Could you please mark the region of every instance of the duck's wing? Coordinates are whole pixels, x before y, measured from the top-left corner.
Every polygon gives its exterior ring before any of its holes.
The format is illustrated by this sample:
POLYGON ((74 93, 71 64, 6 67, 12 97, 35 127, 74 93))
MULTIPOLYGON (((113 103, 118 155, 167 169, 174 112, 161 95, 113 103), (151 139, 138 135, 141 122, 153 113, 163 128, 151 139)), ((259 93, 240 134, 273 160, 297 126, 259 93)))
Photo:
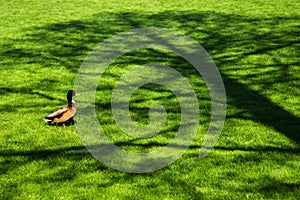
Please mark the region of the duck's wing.
POLYGON ((64 106, 62 107, 50 114, 43 119, 47 122, 52 122, 52 120, 56 118, 60 118, 63 114, 67 112, 68 110, 67 106, 64 106))
POLYGON ((76 112, 72 107, 65 107, 65 109, 66 111, 62 113, 60 117, 55 117, 53 121, 53 123, 58 123, 56 124, 63 123, 74 117, 74 116, 76 112))

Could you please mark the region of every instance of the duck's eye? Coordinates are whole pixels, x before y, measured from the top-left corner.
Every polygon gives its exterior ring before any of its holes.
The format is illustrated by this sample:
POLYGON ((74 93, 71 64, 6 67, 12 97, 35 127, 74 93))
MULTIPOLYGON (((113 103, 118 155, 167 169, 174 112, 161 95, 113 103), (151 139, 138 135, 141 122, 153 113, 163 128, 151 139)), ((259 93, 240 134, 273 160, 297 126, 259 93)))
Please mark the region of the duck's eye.
POLYGON ((76 95, 75 91, 72 91, 72 96, 75 96, 76 95))

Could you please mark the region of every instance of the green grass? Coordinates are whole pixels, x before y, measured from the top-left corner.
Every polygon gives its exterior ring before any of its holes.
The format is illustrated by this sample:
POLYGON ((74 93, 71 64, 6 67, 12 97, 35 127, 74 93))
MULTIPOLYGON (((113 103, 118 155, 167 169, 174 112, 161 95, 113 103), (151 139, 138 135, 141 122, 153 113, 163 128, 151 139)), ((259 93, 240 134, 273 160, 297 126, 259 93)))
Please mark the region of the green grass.
POLYGON ((285 1, 265 0, 237 1, 233 0, 149 1, 126 0, 52 1, 15 0, 9 1, 0 0, 0 145, 0 199, 203 199, 300 199, 300 135, 300 108, 299 103, 300 89, 300 64, 299 60, 300 40, 300 3, 296 0, 285 1), (152 85, 145 86, 136 92, 131 101, 132 117, 139 123, 149 123, 147 112, 150 103, 156 101, 166 106, 168 113, 168 124, 160 134, 150 139, 135 140, 121 133, 111 116, 110 103, 111 90, 120 76, 132 65, 153 62, 169 65, 187 77, 196 92, 199 100, 201 117, 197 135, 189 150, 179 159, 164 169, 144 174, 131 174, 117 171, 107 167, 92 157, 83 145, 75 126, 63 127, 53 127, 45 125, 42 118, 58 107, 65 104, 65 92, 72 87, 78 70, 86 56, 103 40, 123 31, 135 28, 150 26, 167 28, 181 32, 191 37, 204 47, 213 58, 222 75, 226 89, 228 103, 227 116, 224 129, 215 147, 206 158, 199 159, 198 154, 209 123, 210 104, 207 89, 202 79, 187 62, 169 53, 152 50, 144 50, 130 53, 116 60, 99 83, 97 95, 97 108, 99 120, 112 140, 122 148, 134 152, 147 152, 160 148, 170 141, 176 132, 180 115, 176 98, 167 89, 152 85))

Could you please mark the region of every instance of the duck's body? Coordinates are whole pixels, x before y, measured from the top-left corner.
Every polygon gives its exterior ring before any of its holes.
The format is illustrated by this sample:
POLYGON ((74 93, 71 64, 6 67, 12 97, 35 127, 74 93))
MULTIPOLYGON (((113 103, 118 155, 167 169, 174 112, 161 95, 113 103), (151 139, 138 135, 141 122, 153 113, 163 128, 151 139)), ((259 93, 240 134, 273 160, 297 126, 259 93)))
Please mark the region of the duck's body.
POLYGON ((60 108, 44 118, 44 121, 51 125, 62 125, 64 126, 74 122, 73 117, 75 116, 76 112, 76 102, 71 98, 76 95, 74 90, 69 90, 67 94, 68 104, 67 106, 64 106, 60 108))

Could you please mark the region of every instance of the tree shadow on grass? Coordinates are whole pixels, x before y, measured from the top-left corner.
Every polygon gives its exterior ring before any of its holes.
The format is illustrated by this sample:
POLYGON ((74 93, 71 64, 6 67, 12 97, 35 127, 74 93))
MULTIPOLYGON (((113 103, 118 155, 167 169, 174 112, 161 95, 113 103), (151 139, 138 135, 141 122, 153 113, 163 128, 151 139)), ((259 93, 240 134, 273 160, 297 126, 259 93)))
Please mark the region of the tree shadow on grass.
MULTIPOLYGON (((92 188, 99 190, 112 187, 116 184, 129 183, 135 185, 135 179, 143 178, 146 180, 153 177, 155 173, 139 174, 133 174, 116 171, 106 166, 94 159, 84 146, 75 146, 71 147, 52 149, 21 151, 0 151, 1 164, 0 167, 0 174, 3 175, 2 183, 6 187, 0 189, 0 191, 6 191, 1 193, 3 199, 10 199, 19 193, 18 188, 19 184, 29 183, 34 184, 42 184, 46 182, 57 184, 63 184, 67 182, 73 182, 78 185, 87 187, 86 191, 92 188), (28 167, 25 166, 33 164, 35 167, 30 168, 32 175, 24 179, 20 178, 18 183, 7 181, 4 175, 14 177, 13 171, 28 167), (84 183, 82 183, 81 176, 85 177, 84 183), (91 181, 88 177, 92 174, 93 178, 91 181), (99 175, 102 178, 99 180, 95 180, 99 175), (105 176, 100 175, 105 172, 105 176)), ((191 192, 191 188, 187 191, 189 184, 182 185, 185 181, 176 180, 169 176, 166 181, 162 179, 158 182, 148 181, 139 186, 137 189, 149 190, 149 188, 158 188, 161 182, 166 182, 166 184, 171 185, 179 193, 187 196, 192 197, 197 193, 191 192)), ((80 196, 76 190, 73 195, 80 196)))
MULTIPOLYGON (((191 37, 204 47, 213 58, 220 70, 225 84, 229 106, 245 111, 248 119, 270 127, 284 135, 299 146, 300 142, 300 116, 292 112, 274 102, 263 93, 262 89, 270 90, 274 93, 281 92, 274 89, 274 85, 280 83, 290 88, 286 91, 288 97, 296 98, 299 94, 299 76, 288 71, 300 65, 297 53, 292 53, 299 50, 299 27, 292 24, 299 21, 299 17, 287 17, 259 18, 225 14, 212 12, 178 12, 168 11, 163 13, 153 14, 133 13, 99 13, 86 20, 71 21, 63 23, 50 24, 36 28, 19 40, 5 41, 6 45, 0 50, 2 63, 5 69, 13 66, 16 60, 25 64, 37 64, 50 69, 63 66, 71 73, 75 74, 87 54, 103 40, 123 31, 136 28, 153 26, 177 30, 191 37), (247 72, 245 77, 234 72, 247 72), (283 60, 286 56, 291 59, 287 61, 283 60), (23 44, 16 47, 14 43, 23 44), (255 56, 259 59, 250 60, 255 56), (257 85, 259 89, 252 88, 257 85), (245 64, 244 59, 249 59, 245 64)), ((54 160, 59 157, 66 157, 72 161, 79 160, 83 157, 91 157, 83 147, 73 147, 53 150, 14 152, 2 151, 1 155, 8 161, 2 165, 1 172, 5 173, 12 168, 37 160, 54 160), (24 158, 19 161, 19 156, 24 158)), ((178 71, 187 77, 198 74, 193 67, 177 57, 168 57, 168 63, 178 71)), ((142 64, 152 61, 163 62, 164 58, 154 54, 142 60, 141 54, 131 54, 135 64, 142 64)), ((265 152, 276 152, 298 154, 298 149, 286 149, 265 147, 258 150, 265 152)), ((52 100, 52 96, 44 96, 40 91, 45 89, 47 85, 31 85, 35 89, 28 92, 52 100)), ((11 87, 4 87, 0 90, 1 95, 20 92, 13 86, 11 87)), ((222 150, 244 150, 257 151, 254 147, 240 148, 216 147, 222 150)), ((240 119, 245 117, 229 110, 228 118, 240 119)), ((88 169, 97 170, 107 170, 104 166, 99 163, 88 169)), ((111 106, 107 102, 97 104, 107 109, 111 106)), ((66 178, 62 171, 56 180, 62 180, 66 178)), ((291 187, 291 191, 300 186, 296 185, 287 185, 287 189, 291 187)), ((165 146, 161 143, 150 143, 149 146, 165 146)), ((261 189, 268 192, 272 185, 268 185, 261 189)), ((125 146, 129 143, 119 143, 120 146, 125 146)), ((118 65, 126 65, 126 63, 114 63, 118 65)), ((200 148, 196 144, 190 148, 200 148)), ((205 99, 204 103, 209 101, 205 99)))
MULTIPOLYGON (((84 56, 103 40, 128 29, 151 26, 169 28, 183 32, 190 36, 201 44, 212 56, 215 62, 221 71, 225 85, 229 105, 245 110, 252 116, 251 120, 270 126, 298 144, 300 143, 299 133, 300 129, 299 117, 273 102, 259 91, 251 89, 251 84, 258 84, 262 87, 268 87, 279 82, 289 85, 299 78, 288 72, 289 68, 299 66, 299 61, 296 54, 289 54, 290 60, 284 63, 280 57, 276 59, 276 52, 289 48, 299 51, 299 27, 292 24, 287 28, 281 25, 299 20, 299 18, 276 17, 272 18, 258 18, 224 14, 212 12, 174 12, 173 11, 155 14, 129 13, 102 13, 92 16, 90 20, 72 21, 38 27, 19 41, 9 41, 5 48, 1 50, 1 57, 6 63, 16 59, 31 63, 35 62, 47 67, 63 66, 73 73, 77 71, 84 56), (274 63, 270 64, 264 60, 258 64, 253 61, 243 66, 240 61, 251 56, 266 56, 274 63), (235 70, 248 70, 248 76, 249 84, 243 84, 240 80, 246 77, 233 77, 235 70), (263 77, 255 73, 255 69, 260 70, 270 68, 271 72, 263 77), (12 44, 17 42, 25 45, 21 48, 14 48, 12 44)), ((175 57, 174 68, 184 74, 197 74, 192 67, 185 64, 179 64, 175 57)), ((289 91, 289 95, 295 96, 299 91, 289 91)), ((151 57, 145 61, 151 61, 151 57)), ((228 117, 240 117, 234 115, 228 117)), ((138 54, 134 55, 139 59, 138 54)))
MULTIPOLYGON (((188 165, 175 171, 169 165, 166 170, 143 174, 131 174, 120 172, 113 170, 99 162, 91 156, 84 146, 73 146, 53 149, 33 150, 26 151, 6 150, 0 151, 2 159, 0 167, 0 175, 11 174, 16 169, 20 170, 27 165, 34 164, 34 168, 30 168, 34 174, 26 178, 26 181, 36 184, 47 182, 62 184, 66 182, 78 181, 82 175, 87 176, 91 173, 95 176, 95 172, 107 174, 108 177, 102 177, 104 180, 95 181, 94 179, 85 181, 84 185, 90 188, 102 189, 111 187, 115 184, 122 184, 125 180, 127 184, 132 183, 141 178, 145 181, 143 185, 139 185, 139 189, 143 188, 148 191, 152 188, 156 188, 163 183, 176 192, 192 198, 203 196, 199 191, 194 190, 194 182, 187 182, 171 174, 171 170, 174 173, 186 174, 185 167, 195 170, 204 170, 203 174, 208 171, 207 167, 213 165, 219 165, 223 167, 230 166, 234 164, 253 165, 257 165, 263 162, 267 156, 271 156, 275 165, 284 164, 281 156, 299 153, 299 150, 295 149, 257 147, 257 148, 238 148, 217 147, 216 150, 229 151, 243 151, 247 154, 238 154, 227 160, 223 158, 205 159, 201 159, 201 164, 198 161, 190 166, 188 165), (277 153, 275 158, 273 153, 277 153), (109 176, 110 181, 106 181, 109 176)), ((269 198, 275 197, 274 190, 275 188, 278 194, 283 192, 292 195, 299 189, 299 184, 276 180, 268 175, 261 177, 257 181, 261 184, 254 186, 239 188, 238 191, 245 193, 249 193, 258 192, 269 198)), ((11 198, 10 194, 18 194, 18 184, 4 182, 5 186, 10 192, 8 193, 4 192, 2 197, 11 198)), ((239 172, 226 167, 226 171, 218 175, 225 176, 238 176, 239 172)), ((241 180, 234 178, 229 181, 241 182, 246 181, 247 185, 249 183, 246 177, 241 180)), ((123 142, 115 144, 120 146, 133 145, 123 142)), ((152 143, 151 146, 163 146, 166 144, 156 143, 152 143)), ((205 177, 202 181, 198 180, 197 184, 205 185, 205 177)), ((192 145, 190 149, 200 149, 199 145, 192 145)), ((215 182, 212 186, 218 187, 220 183, 215 182)), ((236 192, 237 188, 233 187, 228 189, 236 192)), ((147 148, 149 144, 138 144, 147 148)), ((212 167, 209 171, 215 170, 212 167)), ((190 177, 192 180, 197 177, 190 177)), ((163 191, 168 193, 171 191, 163 191)), ((181 148, 180 146, 175 148, 181 148)))

